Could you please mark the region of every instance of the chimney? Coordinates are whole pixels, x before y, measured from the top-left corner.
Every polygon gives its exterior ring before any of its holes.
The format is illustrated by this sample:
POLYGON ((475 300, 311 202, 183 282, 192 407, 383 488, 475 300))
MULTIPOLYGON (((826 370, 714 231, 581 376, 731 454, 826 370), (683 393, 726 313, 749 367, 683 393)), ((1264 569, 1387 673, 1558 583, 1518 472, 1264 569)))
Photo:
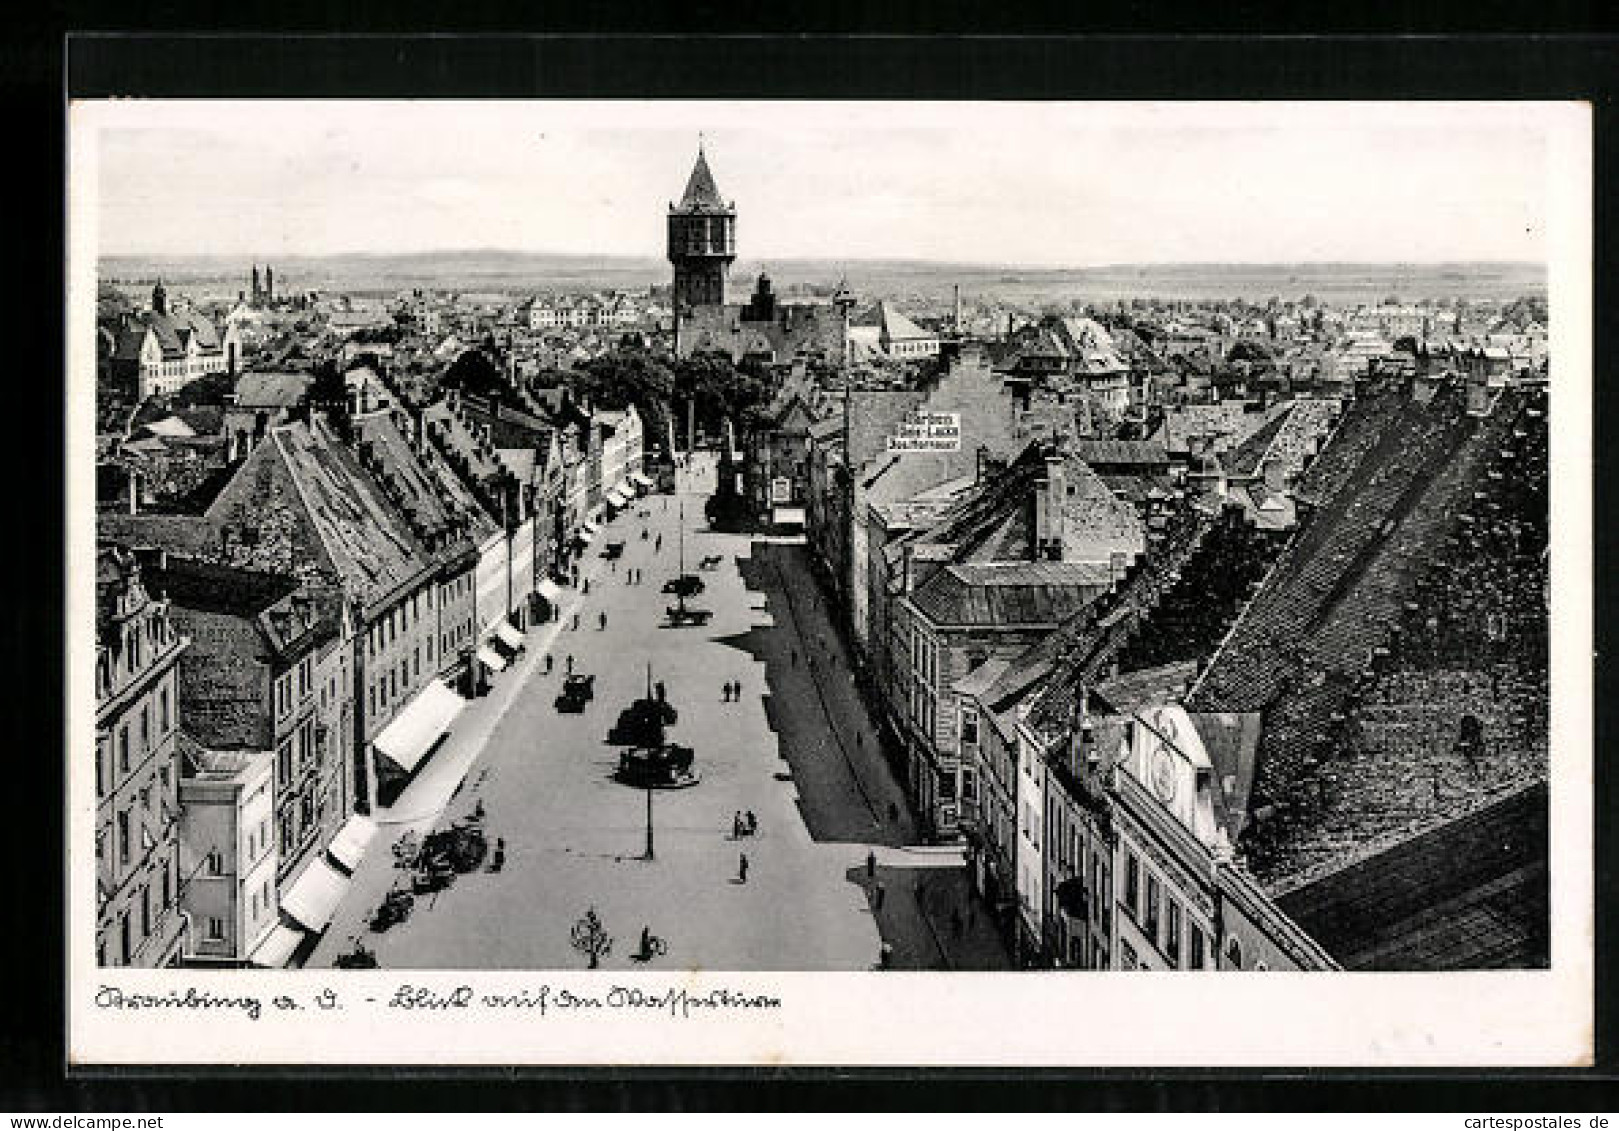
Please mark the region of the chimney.
POLYGON ((1053 445, 1045 454, 1045 472, 1037 489, 1036 508, 1036 535, 1035 558, 1039 560, 1061 560, 1064 529, 1064 505, 1066 497, 1066 466, 1063 452, 1053 445))

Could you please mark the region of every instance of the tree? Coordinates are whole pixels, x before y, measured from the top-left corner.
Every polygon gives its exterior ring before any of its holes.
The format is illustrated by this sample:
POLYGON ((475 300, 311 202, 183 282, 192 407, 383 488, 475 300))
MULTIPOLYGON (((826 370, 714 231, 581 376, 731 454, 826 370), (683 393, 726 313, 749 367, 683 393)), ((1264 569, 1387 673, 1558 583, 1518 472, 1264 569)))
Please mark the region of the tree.
POLYGON ((456 388, 476 396, 486 396, 492 391, 504 389, 507 385, 496 363, 481 350, 470 349, 463 352, 444 373, 440 382, 442 386, 456 388))
POLYGON ((663 362, 639 350, 621 349, 587 361, 567 375, 564 382, 580 395, 588 397, 593 405, 618 411, 633 404, 642 419, 644 434, 650 441, 661 441, 667 434, 671 399, 674 393, 675 376, 663 362))
POLYGON ((594 907, 590 907, 582 918, 573 925, 571 932, 571 946, 588 957, 590 969, 598 969, 600 958, 612 953, 613 938, 606 933, 594 907))

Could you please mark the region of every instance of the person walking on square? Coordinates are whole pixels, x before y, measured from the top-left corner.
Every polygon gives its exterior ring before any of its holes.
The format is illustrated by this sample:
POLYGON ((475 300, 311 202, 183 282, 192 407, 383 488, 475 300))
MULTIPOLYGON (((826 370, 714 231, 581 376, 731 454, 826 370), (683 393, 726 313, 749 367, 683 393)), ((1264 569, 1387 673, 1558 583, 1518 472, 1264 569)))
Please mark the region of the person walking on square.
POLYGON ((741 811, 737 811, 734 815, 733 820, 733 839, 740 840, 743 834, 743 824, 741 811))
POLYGON ((545 673, 547 676, 551 674, 553 668, 554 658, 549 652, 545 656, 545 673))
POLYGON ((574 658, 572 654, 568 654, 565 661, 566 671, 570 676, 573 672, 574 668, 574 658))
POLYGON ((590 591, 590 582, 588 577, 583 579, 581 586, 581 593, 584 595, 588 595, 590 591))
POLYGON ((576 611, 572 617, 572 623, 571 621, 570 631, 576 631, 579 626, 579 615, 576 611))
POLYGON ((874 850, 868 850, 868 854, 866 860, 866 871, 868 878, 875 878, 876 860, 874 850))
POLYGON ((660 532, 655 539, 654 548, 655 554, 661 553, 662 535, 660 532))
POLYGON ((758 830, 758 822, 755 814, 750 810, 745 813, 744 817, 746 834, 750 836, 756 835, 758 830))
POLYGON ((740 883, 746 884, 749 866, 748 858, 745 853, 739 853, 739 865, 738 878, 740 883))
POLYGON ((886 888, 884 884, 878 883, 875 889, 875 908, 880 910, 884 906, 886 895, 886 888))
POLYGON ((599 612, 599 631, 604 631, 607 623, 607 615, 605 611, 599 612))

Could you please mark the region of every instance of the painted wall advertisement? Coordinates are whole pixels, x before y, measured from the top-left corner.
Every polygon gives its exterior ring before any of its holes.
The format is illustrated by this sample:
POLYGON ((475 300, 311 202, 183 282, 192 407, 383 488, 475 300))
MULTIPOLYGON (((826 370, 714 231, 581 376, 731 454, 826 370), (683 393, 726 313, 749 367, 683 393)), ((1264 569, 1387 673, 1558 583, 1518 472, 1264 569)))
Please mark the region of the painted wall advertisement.
POLYGON ((896 433, 887 438, 887 452, 892 453, 915 452, 948 452, 959 451, 961 446, 960 417, 958 413, 935 413, 919 412, 900 422, 896 433))

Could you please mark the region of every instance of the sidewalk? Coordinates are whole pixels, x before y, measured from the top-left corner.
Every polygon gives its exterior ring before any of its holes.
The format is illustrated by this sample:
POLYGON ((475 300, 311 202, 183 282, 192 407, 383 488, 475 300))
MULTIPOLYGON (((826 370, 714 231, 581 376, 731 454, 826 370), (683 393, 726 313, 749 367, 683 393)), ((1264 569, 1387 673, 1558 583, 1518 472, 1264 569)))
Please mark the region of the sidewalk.
MULTIPOLYGON (((390 807, 376 807, 370 815, 380 829, 354 870, 352 880, 327 929, 304 963, 306 968, 330 966, 335 958, 349 949, 358 925, 363 925, 385 894, 405 878, 393 857, 393 845, 408 832, 421 840, 441 822, 447 809, 456 800, 488 744, 488 739, 534 679, 543 677, 544 655, 554 647, 566 621, 586 600, 578 590, 564 590, 570 601, 556 618, 525 633, 525 653, 504 671, 495 675, 489 694, 469 701, 452 724, 449 733, 390 807)), ((469 813, 478 791, 481 773, 460 801, 469 813)), ((592 558, 581 574, 595 582, 596 559, 592 558)))

